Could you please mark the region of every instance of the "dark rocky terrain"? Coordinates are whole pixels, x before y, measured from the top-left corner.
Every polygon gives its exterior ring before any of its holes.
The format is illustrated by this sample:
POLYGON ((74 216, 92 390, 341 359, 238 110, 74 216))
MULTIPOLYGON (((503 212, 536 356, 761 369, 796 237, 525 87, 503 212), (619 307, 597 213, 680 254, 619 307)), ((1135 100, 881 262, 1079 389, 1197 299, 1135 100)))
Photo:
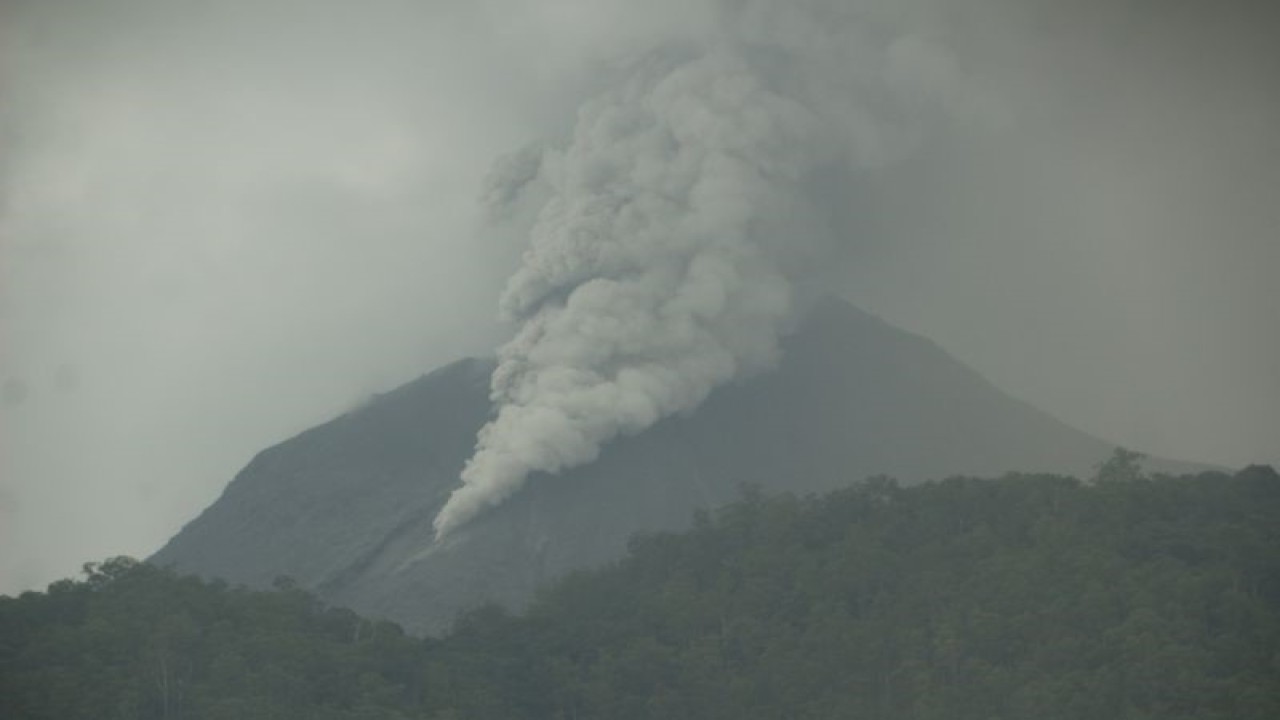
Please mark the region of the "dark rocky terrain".
MULTIPOLYGON (((446 628, 458 611, 490 600, 519 609, 541 585, 576 568, 595 566, 620 557, 633 533, 684 528, 696 508, 717 506, 737 498, 744 483, 769 491, 819 492, 882 473, 907 483, 959 474, 989 476, 1015 470, 1087 474, 1113 451, 1111 445, 1076 430, 1003 393, 929 341, 896 328, 839 300, 820 305, 787 341, 785 359, 776 372, 718 390, 694 415, 666 420, 643 434, 613 442, 596 463, 553 477, 536 477, 514 498, 435 545, 431 521, 457 483, 477 431, 491 412, 486 393, 492 360, 464 359, 380 396, 364 406, 260 453, 228 486, 221 497, 160 550, 151 561, 209 577, 261 587, 286 574, 328 602, 397 621, 414 631, 437 632, 446 628)), ((1192 467, 1151 462, 1154 469, 1188 470, 1192 467)))

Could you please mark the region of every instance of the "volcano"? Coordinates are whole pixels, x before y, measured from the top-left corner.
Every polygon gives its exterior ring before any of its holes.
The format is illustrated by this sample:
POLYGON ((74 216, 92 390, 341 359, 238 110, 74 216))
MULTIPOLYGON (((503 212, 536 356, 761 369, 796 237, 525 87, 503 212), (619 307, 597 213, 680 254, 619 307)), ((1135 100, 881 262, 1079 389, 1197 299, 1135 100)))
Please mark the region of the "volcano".
MULTIPOLYGON (((1114 448, 1000 391, 926 338, 905 332, 838 299, 821 302, 784 342, 784 359, 775 371, 718 389, 695 413, 662 421, 639 435, 612 441, 596 462, 553 476, 536 476, 512 498, 436 543, 431 521, 455 488, 480 428, 492 415, 488 386, 493 359, 463 359, 371 400, 366 405, 261 452, 228 485, 221 497, 171 539, 151 560, 180 570, 260 588, 285 575, 331 604, 399 622, 412 632, 441 633, 462 610, 492 602, 517 610, 529 603, 539 587, 579 568, 598 566, 621 557, 634 533, 685 529, 698 508, 711 509, 738 498, 748 485, 769 492, 819 493, 875 475, 889 475, 906 484, 954 475, 993 476, 1016 470, 1086 475, 1114 448)), ((1157 469, 1186 470, 1190 467, 1152 462, 1157 469)))

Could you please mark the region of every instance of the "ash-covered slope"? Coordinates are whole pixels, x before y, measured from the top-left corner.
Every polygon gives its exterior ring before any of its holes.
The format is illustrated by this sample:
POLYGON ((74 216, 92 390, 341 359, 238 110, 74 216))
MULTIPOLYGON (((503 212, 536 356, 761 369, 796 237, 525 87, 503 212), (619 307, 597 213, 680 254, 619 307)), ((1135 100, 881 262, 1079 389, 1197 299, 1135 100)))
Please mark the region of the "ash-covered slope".
POLYGON ((1088 473, 1112 448, 1004 394, 929 341, 897 329, 839 300, 820 305, 787 343, 785 360, 776 372, 718 390, 692 417, 668 419, 638 436, 613 442, 597 462, 556 477, 536 477, 515 497, 434 545, 432 519, 459 482, 459 473, 491 408, 486 394, 492 361, 469 359, 442 368, 345 415, 260 453, 229 485, 220 499, 184 528, 151 560, 207 576, 260 586, 286 574, 330 602, 401 622, 414 631, 442 631, 459 610, 491 600, 519 608, 540 584, 578 568, 618 558, 634 532, 682 528, 695 508, 716 506, 736 497, 742 484, 800 492, 827 490, 875 474, 888 474, 907 482, 958 474, 990 475, 1012 470, 1088 473))

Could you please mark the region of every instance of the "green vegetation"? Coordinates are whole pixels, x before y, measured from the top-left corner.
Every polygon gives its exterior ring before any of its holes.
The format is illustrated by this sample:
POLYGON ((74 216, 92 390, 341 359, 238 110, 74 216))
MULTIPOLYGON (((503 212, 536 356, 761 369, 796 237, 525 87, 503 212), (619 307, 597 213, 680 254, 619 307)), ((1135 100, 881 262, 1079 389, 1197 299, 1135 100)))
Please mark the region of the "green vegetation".
POLYGON ((1116 456, 1091 483, 1058 476, 1024 475, 992 480, 958 478, 906 488, 880 477, 822 498, 765 497, 748 489, 741 501, 712 515, 700 513, 689 533, 638 537, 628 558, 602 570, 575 574, 548 590, 522 618, 488 607, 463 615, 450 636, 422 640, 405 636, 397 627, 326 607, 287 583, 268 593, 199 581, 122 558, 89 567, 85 580, 54 583, 47 592, 0 599, 0 718, 610 718, 735 718, 1089 718, 1277 718, 1280 710, 1280 478, 1268 468, 1177 478, 1146 478, 1132 456, 1116 456))
POLYGON ((86 580, 54 582, 45 594, 26 593, 17 598, 0 598, 0 718, 81 718, 201 718, 235 720, 265 718, 396 718, 396 709, 412 707, 417 701, 404 693, 415 679, 419 642, 405 636, 395 624, 365 621, 348 610, 324 609, 314 598, 282 581, 273 592, 254 592, 186 577, 123 557, 86 567, 86 580))

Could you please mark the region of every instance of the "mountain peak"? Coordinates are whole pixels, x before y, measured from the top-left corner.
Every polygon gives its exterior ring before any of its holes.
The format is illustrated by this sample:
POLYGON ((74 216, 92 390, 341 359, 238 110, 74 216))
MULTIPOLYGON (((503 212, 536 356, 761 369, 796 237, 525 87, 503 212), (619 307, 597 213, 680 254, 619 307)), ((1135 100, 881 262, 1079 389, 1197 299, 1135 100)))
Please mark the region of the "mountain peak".
POLYGON ((718 506, 737 498, 742 485, 801 493, 825 491, 876 474, 889 474, 907 483, 955 474, 990 475, 1016 470, 1087 473, 1112 447, 1005 395, 929 341, 903 331, 834 297, 817 301, 784 344, 784 360, 775 371, 718 389, 694 414, 664 420, 643 433, 611 442, 596 462, 553 476, 537 476, 504 504, 479 517, 442 543, 436 545, 431 521, 458 484, 461 470, 474 447, 476 431, 492 416, 487 387, 494 361, 470 358, 450 364, 260 454, 234 480, 219 499, 175 536, 152 560, 204 575, 262 587, 284 574, 333 603, 397 621, 416 631, 442 631, 459 611, 489 600, 521 608, 539 586, 574 569, 620 558, 632 533, 683 529, 696 508, 718 506))

